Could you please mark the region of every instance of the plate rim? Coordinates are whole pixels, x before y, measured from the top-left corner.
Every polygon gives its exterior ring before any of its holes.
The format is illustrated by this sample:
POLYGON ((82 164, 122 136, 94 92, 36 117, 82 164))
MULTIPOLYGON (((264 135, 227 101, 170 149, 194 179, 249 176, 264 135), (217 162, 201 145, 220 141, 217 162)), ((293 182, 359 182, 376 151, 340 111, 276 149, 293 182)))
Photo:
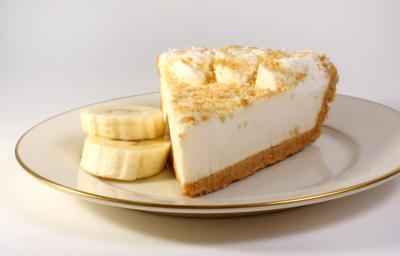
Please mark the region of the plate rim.
MULTIPOLYGON (((105 196, 84 191, 61 184, 42 176, 25 164, 18 153, 19 146, 24 137, 29 134, 29 132, 45 122, 67 113, 86 107, 96 104, 104 103, 110 101, 138 96, 142 96, 159 93, 160 92, 156 91, 109 99, 70 109, 52 116, 34 125, 26 131, 23 134, 18 140, 15 146, 14 152, 17 161, 22 168, 24 170, 32 176, 47 185, 62 191, 88 199, 95 199, 95 200, 141 207, 150 207, 174 209, 216 209, 220 210, 227 209, 253 208, 300 203, 305 203, 320 199, 328 199, 334 196, 340 197, 350 193, 369 188, 382 182, 390 180, 400 173, 400 166, 393 170, 389 171, 385 174, 374 178, 367 181, 343 188, 317 194, 280 200, 276 200, 250 203, 216 204, 195 204, 191 205, 181 204, 173 204, 141 201, 117 198, 105 196)), ((359 100, 380 106, 392 111, 400 115, 400 111, 380 103, 365 99, 343 94, 336 94, 344 97, 348 97, 354 100, 359 100)))

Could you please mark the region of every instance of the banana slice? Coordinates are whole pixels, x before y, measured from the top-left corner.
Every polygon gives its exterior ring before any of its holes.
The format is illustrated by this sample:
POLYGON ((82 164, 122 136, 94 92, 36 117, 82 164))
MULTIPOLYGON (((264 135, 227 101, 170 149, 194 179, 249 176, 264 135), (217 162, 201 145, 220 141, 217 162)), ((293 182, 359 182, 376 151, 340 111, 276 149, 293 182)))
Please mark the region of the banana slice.
POLYGON ((85 140, 80 165, 84 170, 97 176, 121 180, 133 180, 151 176, 163 170, 170 150, 170 141, 166 138, 158 138, 153 140, 133 141, 129 141, 111 140, 89 135, 85 140))
POLYGON ((88 134, 110 139, 127 140, 133 140, 152 139, 158 137, 163 136, 165 131, 165 124, 161 110, 156 108, 145 106, 121 105, 116 105, 112 106, 104 106, 90 107, 81 111, 81 120, 84 131, 88 133, 88 134))

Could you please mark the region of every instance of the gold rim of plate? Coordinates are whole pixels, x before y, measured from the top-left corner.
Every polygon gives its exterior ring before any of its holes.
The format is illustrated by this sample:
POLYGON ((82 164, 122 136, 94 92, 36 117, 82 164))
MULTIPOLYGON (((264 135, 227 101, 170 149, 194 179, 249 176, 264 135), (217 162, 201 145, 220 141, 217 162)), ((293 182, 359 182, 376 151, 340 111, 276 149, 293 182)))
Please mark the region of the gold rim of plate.
MULTIPOLYGON (((48 179, 40 175, 24 163, 20 157, 18 151, 19 145, 23 138, 32 130, 43 123, 66 113, 91 105, 130 97, 147 95, 157 93, 159 92, 148 92, 150 93, 145 93, 106 100, 71 109, 48 118, 38 123, 25 132, 19 139, 15 147, 15 155, 18 162, 24 170, 42 182, 52 187, 72 194, 91 199, 100 200, 108 202, 140 206, 145 207, 169 208, 188 209, 221 209, 244 208, 264 207, 267 206, 284 205, 302 202, 307 202, 318 199, 327 198, 335 196, 344 195, 348 193, 367 188, 371 186, 395 177, 396 175, 400 173, 400 166, 384 175, 375 178, 355 185, 323 193, 312 195, 281 200, 277 200, 261 202, 251 203, 221 204, 198 204, 194 205, 172 204, 149 202, 115 198, 91 193, 83 191, 63 185, 48 179)), ((400 112, 394 109, 379 103, 356 97, 345 95, 344 96, 363 101, 384 107, 399 114, 400 112)))

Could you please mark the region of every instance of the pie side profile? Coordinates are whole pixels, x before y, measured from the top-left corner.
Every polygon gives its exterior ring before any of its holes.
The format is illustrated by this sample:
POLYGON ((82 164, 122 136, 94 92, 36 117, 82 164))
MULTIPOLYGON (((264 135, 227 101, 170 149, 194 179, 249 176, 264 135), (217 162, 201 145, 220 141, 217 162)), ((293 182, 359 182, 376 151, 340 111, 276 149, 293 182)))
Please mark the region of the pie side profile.
POLYGON ((215 49, 209 49, 202 47, 194 47, 181 50, 171 50, 160 55, 156 61, 160 77, 160 87, 161 107, 167 122, 172 145, 172 160, 175 173, 182 189, 182 194, 189 196, 198 196, 221 189, 233 182, 242 179, 267 166, 282 160, 308 146, 320 136, 322 126, 329 109, 328 103, 334 100, 338 76, 336 68, 326 56, 309 51, 291 52, 233 45, 215 49))

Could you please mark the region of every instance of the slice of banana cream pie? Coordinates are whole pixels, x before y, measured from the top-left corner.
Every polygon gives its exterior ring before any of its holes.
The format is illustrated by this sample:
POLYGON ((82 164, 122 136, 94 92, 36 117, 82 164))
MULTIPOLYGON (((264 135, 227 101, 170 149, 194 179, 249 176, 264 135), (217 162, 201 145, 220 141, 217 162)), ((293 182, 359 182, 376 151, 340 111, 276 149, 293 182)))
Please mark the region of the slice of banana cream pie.
POLYGON ((227 46, 217 49, 209 49, 201 47, 195 47, 182 50, 171 50, 160 55, 157 63, 160 79, 161 106, 167 120, 172 146, 172 154, 173 166, 184 195, 197 196, 220 189, 235 181, 240 180, 267 166, 275 163, 301 150, 317 139, 320 135, 322 125, 327 115, 328 105, 335 97, 335 89, 338 79, 337 70, 327 57, 310 51, 292 52, 240 46, 227 46))

